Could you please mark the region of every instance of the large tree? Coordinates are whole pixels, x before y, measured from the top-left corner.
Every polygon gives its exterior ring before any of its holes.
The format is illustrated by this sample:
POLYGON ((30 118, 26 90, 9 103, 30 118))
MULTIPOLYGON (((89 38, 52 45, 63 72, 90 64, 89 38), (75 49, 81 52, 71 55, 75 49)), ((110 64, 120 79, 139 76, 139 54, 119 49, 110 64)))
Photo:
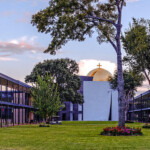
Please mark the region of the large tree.
POLYGON ((58 85, 54 83, 54 78, 48 75, 42 77, 39 75, 37 75, 37 80, 35 84, 31 90, 32 98, 33 102, 33 106, 37 109, 36 113, 42 118, 43 118, 44 124, 45 127, 45 122, 47 117, 51 118, 54 114, 55 116, 58 111, 59 111, 62 106, 61 102, 59 98, 59 92, 57 90, 58 85))
POLYGON ((133 19, 133 21, 132 25, 130 25, 129 29, 126 31, 124 36, 122 36, 123 46, 126 52, 127 56, 124 57, 124 61, 125 65, 129 66, 129 68, 131 68, 138 73, 139 72, 143 72, 143 73, 148 81, 150 86, 150 20, 141 19, 139 20, 133 19))
POLYGON ((62 102, 65 101, 70 101, 74 103, 83 103, 83 98, 81 94, 77 91, 79 90, 81 86, 81 82, 79 76, 78 78, 77 74, 79 70, 78 65, 74 60, 68 59, 56 59, 54 60, 46 60, 43 62, 38 63, 33 69, 30 75, 27 75, 25 79, 26 82, 35 83, 37 80, 37 75, 38 73, 41 77, 47 75, 47 74, 53 76, 55 80, 55 81, 58 85, 58 91, 60 94, 60 99, 62 102))
MULTIPOLYGON (((125 120, 127 120, 127 113, 129 109, 129 100, 131 100, 136 93, 137 92, 137 88, 141 86, 142 86, 142 84, 145 79, 145 78, 142 73, 133 72, 135 71, 133 70, 124 70, 123 73, 125 85, 124 84, 125 98, 125 120)), ((116 90, 118 86, 117 79, 118 74, 119 73, 115 72, 114 76, 113 76, 109 78, 110 84, 112 89, 116 90)))
POLYGON ((118 77, 118 90, 119 112, 119 126, 125 126, 125 121, 124 104, 125 106, 124 97, 124 81, 122 71, 122 63, 121 44, 120 37, 122 25, 121 23, 122 17, 122 10, 125 5, 125 0, 109 0, 106 2, 102 2, 98 0, 50 0, 48 7, 42 10, 36 14, 32 16, 32 24, 36 26, 39 32, 44 32, 51 35, 52 39, 48 47, 44 52, 49 52, 54 55, 58 49, 59 49, 69 41, 72 40, 84 41, 87 35, 91 36, 94 31, 98 33, 97 39, 99 43, 105 42, 109 42, 113 47, 117 55, 118 77))

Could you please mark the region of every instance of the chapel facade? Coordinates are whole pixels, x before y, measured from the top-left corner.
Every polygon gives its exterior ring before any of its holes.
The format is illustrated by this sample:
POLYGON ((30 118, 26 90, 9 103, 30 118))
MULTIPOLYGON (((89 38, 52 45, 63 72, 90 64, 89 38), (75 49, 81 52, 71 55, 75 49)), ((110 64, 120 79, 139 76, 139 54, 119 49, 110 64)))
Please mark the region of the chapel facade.
POLYGON ((90 71, 87 75, 88 76, 80 76, 81 84, 82 82, 81 87, 79 91, 83 96, 84 102, 82 105, 78 104, 73 104, 70 102, 65 102, 65 106, 67 106, 61 111, 60 111, 58 115, 59 115, 61 120, 80 121, 118 121, 118 92, 111 89, 109 81, 109 77, 112 76, 110 72, 102 68, 100 64, 99 63, 98 68, 97 68, 90 71))

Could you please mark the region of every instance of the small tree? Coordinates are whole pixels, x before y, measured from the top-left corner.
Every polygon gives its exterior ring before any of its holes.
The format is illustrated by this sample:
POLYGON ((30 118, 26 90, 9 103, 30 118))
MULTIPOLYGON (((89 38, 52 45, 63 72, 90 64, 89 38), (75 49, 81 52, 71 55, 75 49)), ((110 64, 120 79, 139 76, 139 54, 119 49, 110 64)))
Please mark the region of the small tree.
POLYGON ((45 127, 45 122, 47 117, 51 118, 54 115, 59 111, 62 105, 59 99, 59 94, 57 90, 57 86, 54 82, 54 79, 50 76, 47 75, 43 77, 40 77, 40 75, 37 76, 37 81, 35 85, 32 89, 31 92, 33 99, 33 106, 37 109, 37 113, 42 119, 43 117, 44 125, 45 127))
MULTIPOLYGON (((125 120, 127 120, 127 112, 129 108, 129 99, 130 101, 135 94, 137 90, 137 86, 138 87, 142 86, 142 84, 145 79, 142 73, 136 74, 138 73, 136 73, 132 70, 124 70, 123 73, 125 84, 124 88, 125 94, 125 120)), ((117 81, 117 75, 118 77, 117 71, 112 78, 111 76, 109 79, 111 86, 112 89, 116 90, 118 86, 116 85, 118 84, 117 81)))

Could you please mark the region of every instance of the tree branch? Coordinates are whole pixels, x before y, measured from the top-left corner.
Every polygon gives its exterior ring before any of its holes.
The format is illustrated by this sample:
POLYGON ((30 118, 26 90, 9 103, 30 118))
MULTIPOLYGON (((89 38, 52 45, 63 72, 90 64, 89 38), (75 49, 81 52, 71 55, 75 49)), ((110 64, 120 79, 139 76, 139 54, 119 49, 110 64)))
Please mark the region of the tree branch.
POLYGON ((98 23, 93 20, 89 21, 91 22, 96 26, 98 26, 98 23))
POLYGON ((117 54, 117 51, 118 53, 117 47, 111 39, 108 39, 108 40, 114 48, 117 54))
POLYGON ((121 0, 121 5, 119 4, 119 0, 116 0, 116 4, 119 12, 120 11, 121 11, 123 7, 124 1, 125 0, 121 0))
POLYGON ((150 86, 150 79, 148 75, 144 69, 144 73, 149 83, 150 86))
POLYGON ((120 12, 119 1, 120 0, 116 0, 116 4, 118 9, 118 12, 120 12))
POLYGON ((122 10, 124 2, 124 0, 122 0, 121 3, 121 10, 122 10))
POLYGON ((104 21, 110 23, 116 27, 117 26, 113 21, 106 19, 95 16, 88 15, 84 17, 89 18, 95 19, 100 21, 104 21))

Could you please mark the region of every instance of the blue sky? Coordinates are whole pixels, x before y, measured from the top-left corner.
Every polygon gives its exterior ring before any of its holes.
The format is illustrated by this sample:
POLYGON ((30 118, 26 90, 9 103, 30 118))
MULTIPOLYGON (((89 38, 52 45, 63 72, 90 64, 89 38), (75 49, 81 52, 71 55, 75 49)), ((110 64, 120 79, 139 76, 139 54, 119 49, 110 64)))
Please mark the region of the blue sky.
MULTIPOLYGON (((33 68, 37 63, 46 59, 64 58, 68 57, 75 60, 79 63, 80 67, 80 74, 86 75, 90 70, 95 68, 99 61, 103 66, 103 67, 107 69, 111 72, 115 69, 116 59, 116 54, 111 45, 105 44, 99 45, 96 40, 96 34, 92 38, 88 38, 83 42, 70 42, 65 45, 55 56, 48 54, 43 54, 43 50, 47 47, 51 39, 50 35, 41 34, 43 33, 38 33, 36 27, 33 27, 30 22, 32 14, 34 14, 40 10, 45 8, 48 4, 48 0, 0 0, 0 72, 8 75, 19 80, 24 81, 24 77, 30 73, 33 68)), ((129 23, 132 19, 132 17, 138 18, 142 17, 146 19, 150 19, 150 12, 149 14, 150 6, 150 0, 130 0, 127 5, 123 10, 123 18, 122 22, 123 26, 123 31, 128 28, 129 23)), ((125 54, 123 50, 123 55, 125 54)))

